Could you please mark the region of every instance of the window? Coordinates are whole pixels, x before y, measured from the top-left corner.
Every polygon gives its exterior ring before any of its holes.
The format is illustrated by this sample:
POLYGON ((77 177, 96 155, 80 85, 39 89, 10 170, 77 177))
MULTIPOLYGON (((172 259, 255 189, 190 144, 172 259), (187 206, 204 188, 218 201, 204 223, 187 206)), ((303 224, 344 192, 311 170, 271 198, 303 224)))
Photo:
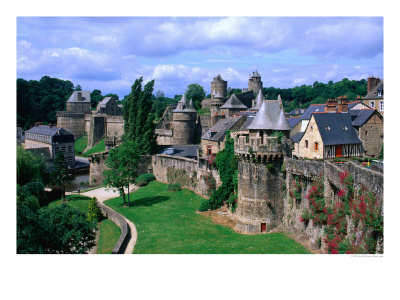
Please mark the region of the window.
POLYGON ((381 101, 379 103, 379 111, 383 111, 384 109, 384 103, 385 102, 381 101))
POLYGON ((308 140, 305 140, 305 147, 308 148, 308 140))
POLYGON ((211 155, 212 153, 212 149, 210 145, 208 145, 207 148, 207 155, 211 155))
POLYGON ((318 148, 318 142, 315 142, 315 149, 317 152, 318 148))
POLYGON ((370 101, 370 106, 371 108, 375 108, 375 102, 374 101, 370 101))

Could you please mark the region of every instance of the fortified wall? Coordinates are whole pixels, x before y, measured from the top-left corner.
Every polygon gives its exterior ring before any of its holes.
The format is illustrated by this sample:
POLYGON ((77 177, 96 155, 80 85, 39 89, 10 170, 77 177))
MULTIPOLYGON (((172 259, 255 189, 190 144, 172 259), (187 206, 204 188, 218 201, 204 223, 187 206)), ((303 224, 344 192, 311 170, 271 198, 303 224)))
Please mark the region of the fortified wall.
MULTIPOLYGON (((306 160, 296 160, 285 156, 284 165, 286 176, 286 196, 283 200, 283 213, 282 224, 283 230, 288 232, 297 239, 305 241, 309 243, 311 247, 318 249, 325 249, 324 238, 324 226, 313 224, 313 219, 307 223, 301 222, 300 219, 304 210, 310 208, 310 202, 306 197, 314 181, 323 177, 324 193, 325 202, 332 205, 340 200, 336 193, 344 187, 340 180, 339 173, 346 170, 353 176, 355 190, 365 189, 373 193, 377 200, 380 206, 383 206, 383 173, 367 169, 352 162, 337 164, 328 161, 306 160), (293 200, 290 195, 290 191, 294 189, 295 179, 302 185, 301 194, 301 199, 297 199, 293 200)), ((347 215, 348 232, 352 232, 355 228, 347 215)), ((382 249, 383 245, 378 245, 378 249, 382 249)))

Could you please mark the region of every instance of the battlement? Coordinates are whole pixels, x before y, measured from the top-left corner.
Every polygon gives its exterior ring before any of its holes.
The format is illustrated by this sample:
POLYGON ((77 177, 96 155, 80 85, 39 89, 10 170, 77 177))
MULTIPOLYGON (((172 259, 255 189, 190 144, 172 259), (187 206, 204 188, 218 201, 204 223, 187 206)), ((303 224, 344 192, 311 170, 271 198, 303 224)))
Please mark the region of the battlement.
POLYGON ((78 112, 62 111, 57 111, 56 116, 59 117, 64 117, 77 118, 81 118, 85 117, 85 113, 83 112, 78 112))
POLYGON ((288 141, 286 137, 264 137, 244 135, 236 135, 234 138, 235 154, 243 157, 248 159, 252 158, 256 158, 260 161, 267 161, 268 159, 286 156, 286 152, 288 141))

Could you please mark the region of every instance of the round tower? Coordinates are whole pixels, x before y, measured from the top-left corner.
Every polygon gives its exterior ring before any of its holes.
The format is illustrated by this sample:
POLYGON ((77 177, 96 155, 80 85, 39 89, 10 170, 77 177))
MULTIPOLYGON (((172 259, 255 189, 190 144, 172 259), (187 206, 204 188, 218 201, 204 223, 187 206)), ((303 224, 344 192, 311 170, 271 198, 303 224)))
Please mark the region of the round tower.
POLYGON ((217 95, 218 93, 223 97, 221 98, 225 98, 227 94, 227 81, 224 81, 221 77, 220 75, 217 75, 211 83, 211 95, 212 99, 214 99, 214 95, 217 95))
POLYGON ((220 92, 217 92, 213 97, 211 101, 210 116, 211 114, 211 126, 215 125, 215 124, 218 120, 218 116, 221 115, 220 107, 224 104, 224 98, 220 92))
POLYGON ((284 193, 282 186, 284 179, 281 172, 284 157, 290 153, 290 141, 289 139, 290 127, 284 115, 281 101, 272 100, 268 100, 263 102, 252 122, 248 127, 248 132, 243 132, 235 136, 235 154, 239 157, 238 170, 238 194, 237 207, 235 213, 237 217, 237 222, 235 230, 242 233, 255 234, 267 232, 279 225, 283 214, 283 201, 284 193), (278 136, 276 132, 280 133, 278 136))
POLYGON ((181 99, 178 103, 177 108, 173 112, 173 141, 174 145, 179 145, 194 144, 194 136, 196 124, 197 117, 197 113, 193 105, 192 100, 188 101, 184 94, 181 99))
POLYGON ((250 76, 248 84, 248 89, 249 91, 253 91, 256 94, 258 94, 259 90, 263 88, 263 82, 261 81, 261 77, 257 71, 255 71, 250 76))

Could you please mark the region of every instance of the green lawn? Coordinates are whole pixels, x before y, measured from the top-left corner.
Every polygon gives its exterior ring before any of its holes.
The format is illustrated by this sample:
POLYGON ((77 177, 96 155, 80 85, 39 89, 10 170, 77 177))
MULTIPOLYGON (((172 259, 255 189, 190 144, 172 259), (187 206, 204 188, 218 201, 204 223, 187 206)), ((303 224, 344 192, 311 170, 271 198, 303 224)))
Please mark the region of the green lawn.
POLYGON ((133 193, 133 205, 129 208, 122 206, 123 202, 121 197, 108 200, 105 203, 135 223, 138 233, 138 237, 134 252, 138 254, 145 253, 160 253, 169 254, 188 253, 209 254, 270 253, 278 254, 288 253, 293 254, 310 253, 302 246, 283 234, 277 233, 258 235, 244 235, 236 233, 231 228, 213 223, 210 218, 194 213, 204 199, 190 191, 184 190, 177 192, 171 192, 167 190, 167 185, 159 182, 153 181, 146 186, 133 193))
POLYGON ((90 149, 83 154, 85 156, 90 156, 92 154, 101 152, 105 151, 105 147, 104 140, 103 138, 100 142, 90 149))
MULTIPOLYGON (((115 223, 108 219, 105 219, 100 222, 96 224, 100 231, 98 245, 98 254, 102 254, 111 253, 121 233, 120 229, 115 223)), ((90 198, 85 196, 79 195, 67 195, 66 198, 66 204, 80 211, 87 215, 90 198)), ((49 207, 53 207, 59 205, 64 202, 60 200, 49 203, 49 207)))
POLYGON ((78 154, 82 154, 82 153, 86 148, 88 144, 88 136, 86 135, 83 136, 75 140, 75 152, 78 154))
POLYGON ((108 219, 106 219, 98 223, 98 227, 100 231, 100 234, 98 244, 98 248, 97 253, 100 254, 110 254, 112 251, 118 239, 121 234, 121 230, 115 223, 108 219))

